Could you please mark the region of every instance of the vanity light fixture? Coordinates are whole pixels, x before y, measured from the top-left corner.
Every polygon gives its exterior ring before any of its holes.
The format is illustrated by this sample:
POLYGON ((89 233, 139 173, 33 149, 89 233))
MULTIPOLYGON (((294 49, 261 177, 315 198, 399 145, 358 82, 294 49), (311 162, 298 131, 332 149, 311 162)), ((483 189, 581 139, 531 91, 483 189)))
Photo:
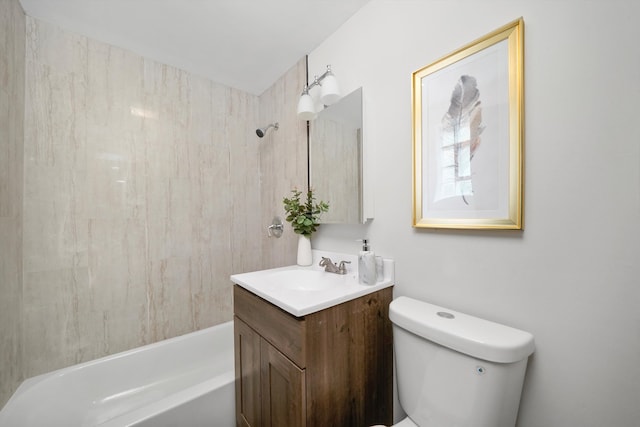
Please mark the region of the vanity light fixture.
POLYGON ((302 120, 311 120, 315 119, 317 112, 315 106, 315 102, 309 92, 314 86, 321 86, 320 99, 324 105, 331 105, 340 99, 340 93, 336 77, 331 70, 331 66, 327 64, 327 71, 319 77, 315 75, 313 83, 305 85, 298 104, 297 111, 298 117, 302 120))

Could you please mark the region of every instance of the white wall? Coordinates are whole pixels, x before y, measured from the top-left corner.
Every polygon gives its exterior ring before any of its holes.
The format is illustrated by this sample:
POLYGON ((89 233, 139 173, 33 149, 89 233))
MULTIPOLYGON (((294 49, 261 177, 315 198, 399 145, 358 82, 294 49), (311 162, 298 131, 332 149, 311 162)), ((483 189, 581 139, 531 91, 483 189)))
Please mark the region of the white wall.
POLYGON ((407 295, 527 330, 535 334, 537 350, 530 360, 518 423, 519 427, 636 427, 640 418, 640 147, 638 115, 640 92, 639 1, 434 1, 374 0, 309 55, 310 74, 319 73, 330 63, 345 93, 363 85, 365 143, 373 146, 375 221, 365 226, 323 226, 314 239, 315 248, 355 253, 359 248, 354 239, 367 235, 376 253, 396 259, 397 295, 407 295), (411 227, 411 73, 522 15, 525 22, 525 231, 519 232, 418 230, 411 227))

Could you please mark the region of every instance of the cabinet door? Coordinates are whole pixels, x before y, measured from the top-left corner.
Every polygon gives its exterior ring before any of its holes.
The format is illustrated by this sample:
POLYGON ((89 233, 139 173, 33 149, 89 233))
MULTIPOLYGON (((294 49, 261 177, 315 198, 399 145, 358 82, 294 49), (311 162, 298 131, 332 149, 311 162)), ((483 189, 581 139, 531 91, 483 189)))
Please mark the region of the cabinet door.
POLYGON ((247 325, 235 316, 234 318, 235 352, 235 366, 236 378, 235 382, 236 402, 236 424, 240 427, 262 427, 260 385, 260 355, 261 337, 247 325))
POLYGON ((262 382, 263 427, 304 427, 306 423, 305 371, 299 368, 285 356, 263 339, 261 346, 262 382))

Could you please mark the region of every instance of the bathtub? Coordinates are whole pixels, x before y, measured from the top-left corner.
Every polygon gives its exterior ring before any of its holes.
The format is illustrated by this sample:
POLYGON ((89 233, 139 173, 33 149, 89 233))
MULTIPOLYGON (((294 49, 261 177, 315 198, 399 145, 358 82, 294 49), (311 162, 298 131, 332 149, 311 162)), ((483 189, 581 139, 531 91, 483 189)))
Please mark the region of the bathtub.
POLYGON ((82 427, 89 426, 112 427, 230 427, 235 426, 234 362, 233 353, 233 321, 213 327, 31 378, 24 381, 0 412, 0 427, 82 427))

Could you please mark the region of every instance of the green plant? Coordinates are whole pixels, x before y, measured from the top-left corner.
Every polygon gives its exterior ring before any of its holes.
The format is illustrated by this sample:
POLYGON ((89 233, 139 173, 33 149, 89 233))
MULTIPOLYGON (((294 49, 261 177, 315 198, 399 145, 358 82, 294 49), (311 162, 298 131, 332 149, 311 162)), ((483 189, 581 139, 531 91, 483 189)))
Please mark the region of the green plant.
POLYGON ((289 198, 285 197, 283 200, 284 207, 287 214, 286 220, 291 223, 295 233, 310 237, 320 224, 319 219, 321 214, 328 211, 330 205, 326 202, 322 201, 315 203, 315 199, 312 189, 308 189, 306 196, 306 202, 301 201, 302 192, 296 189, 292 190, 293 195, 289 198))

